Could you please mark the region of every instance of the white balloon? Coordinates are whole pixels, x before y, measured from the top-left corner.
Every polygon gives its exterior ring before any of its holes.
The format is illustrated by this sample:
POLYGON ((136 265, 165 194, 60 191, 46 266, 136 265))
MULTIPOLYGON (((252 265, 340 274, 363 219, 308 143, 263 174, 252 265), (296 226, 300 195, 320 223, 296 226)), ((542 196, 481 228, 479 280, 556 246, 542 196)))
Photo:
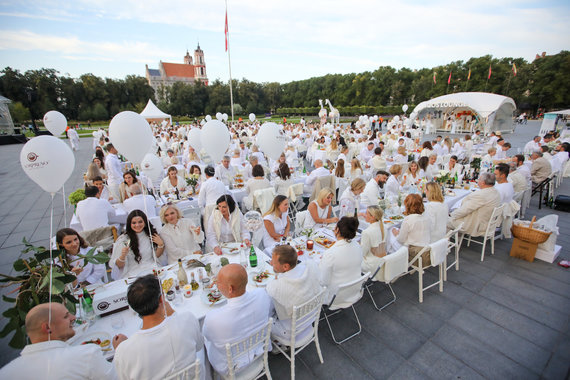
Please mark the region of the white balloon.
POLYGON ((144 157, 140 164, 141 170, 151 181, 155 182, 161 179, 163 174, 163 168, 161 159, 155 155, 151 153, 147 153, 144 157))
POLYGON ((256 116, 254 113, 250 113, 249 115, 249 119, 251 122, 255 121, 256 117, 256 116))
POLYGON ((203 126, 206 122, 207 121, 203 119, 200 121, 200 125, 203 126))
POLYGON ((194 148, 196 152, 200 152, 202 148, 201 136, 202 132, 199 128, 192 128, 188 134, 188 141, 190 145, 194 148))
POLYGON ((123 111, 113 117, 109 126, 109 139, 115 148, 130 161, 137 164, 141 162, 146 154, 151 148, 153 141, 153 137, 151 129, 146 119, 139 114, 131 111, 123 111))
POLYGON ((46 128, 53 136, 58 137, 66 130, 67 126, 67 120, 63 114, 57 111, 49 111, 44 115, 43 120, 44 124, 46 128))
POLYGON ((394 116, 392 120, 395 122, 397 122, 401 119, 400 118, 397 114, 396 116, 394 116))
POLYGON ((217 112, 216 115, 215 114, 217 120, 222 121, 223 119, 223 114, 219 112, 217 112))
POLYGON ((228 129, 225 124, 218 120, 211 120, 204 125, 201 132, 201 144, 213 161, 215 163, 220 162, 230 143, 230 135, 228 129))
POLYGON ((31 139, 23 147, 20 154, 20 163, 25 173, 36 183, 46 191, 53 194, 60 189, 71 175, 73 171, 75 163, 75 158, 73 153, 69 146, 60 139, 53 136, 43 135, 31 139))
POLYGON ((212 120, 212 117, 210 115, 206 115, 205 120, 206 118, 206 122, 208 122, 212 120))
POLYGON ((257 142, 262 151, 269 157, 275 160, 277 160, 284 151, 286 146, 286 138, 280 126, 273 122, 267 122, 262 125, 257 136, 257 142))
POLYGON ((405 112, 408 110, 408 105, 406 104, 405 103, 402 107, 402 111, 405 112))
POLYGON ((374 121, 378 121, 378 117, 379 119, 378 115, 374 115, 374 121))
POLYGON ((223 113, 222 117, 223 115, 223 120, 227 122, 228 120, 228 115, 227 113, 223 113))

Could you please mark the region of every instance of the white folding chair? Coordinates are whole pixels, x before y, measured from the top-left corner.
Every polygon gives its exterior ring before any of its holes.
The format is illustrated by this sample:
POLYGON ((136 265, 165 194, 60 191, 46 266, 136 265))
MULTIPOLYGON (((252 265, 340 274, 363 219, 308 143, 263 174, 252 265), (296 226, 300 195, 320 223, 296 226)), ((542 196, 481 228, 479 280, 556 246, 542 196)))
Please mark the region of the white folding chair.
POLYGON ((312 342, 314 341, 321 364, 324 363, 320 347, 318 336, 318 329, 320 313, 323 300, 326 289, 322 289, 317 295, 300 305, 293 307, 293 314, 291 322, 291 338, 288 340, 280 336, 273 336, 271 337, 281 345, 291 347, 289 356, 278 344, 276 347, 291 363, 291 379, 295 379, 295 356, 312 342), (297 341, 297 336, 306 330, 309 324, 312 324, 312 332, 306 336, 301 340, 297 341))
POLYGON ((254 209, 258 207, 262 215, 270 209, 272 201, 275 197, 275 189, 272 187, 268 188, 257 190, 253 193, 253 205, 254 209))
POLYGON ((163 380, 200 380, 200 360, 196 358, 196 361, 192 363, 188 366, 175 373, 164 378, 163 380))
POLYGON ((304 230, 304 226, 306 218, 308 217, 308 210, 303 210, 305 211, 300 211, 296 213, 296 217, 294 223, 295 230, 294 232, 296 237, 300 236, 304 230))
POLYGON ((198 207, 192 207, 190 208, 186 208, 182 210, 183 216, 187 219, 193 222, 195 226, 200 226, 201 222, 201 209, 198 207))
POLYGON ((449 231, 446 236, 448 240, 448 251, 454 250, 455 256, 454 261, 449 264, 446 263, 446 267, 444 273, 444 281, 447 281, 447 271, 455 265, 455 270, 458 271, 459 269, 459 259, 460 243, 459 232, 463 225, 463 221, 457 228, 449 231), (453 237, 453 241, 451 240, 453 237))
POLYGON ((495 238, 496 230, 500 225, 502 221, 502 217, 503 213, 504 205, 494 208, 493 212, 489 221, 484 235, 480 236, 484 240, 480 241, 475 240, 473 236, 463 233, 461 235, 460 242, 460 246, 466 234, 468 237, 468 241, 467 246, 469 246, 472 241, 482 245, 481 257, 481 261, 484 261, 484 257, 487 240, 490 240, 491 244, 491 252, 494 256, 494 242, 495 238))
POLYGON ((287 194, 289 201, 289 215, 292 222, 295 223, 296 215, 299 210, 299 206, 302 202, 303 188, 303 183, 292 184, 288 189, 287 194))
POLYGON ((268 363, 268 351, 270 344, 270 337, 271 327, 274 319, 270 318, 268 322, 262 327, 243 340, 238 342, 226 344, 226 356, 229 371, 227 375, 218 374, 223 380, 234 380, 257 379, 265 375, 268 380, 271 380, 271 376, 268 363), (249 364, 245 367, 240 368, 236 373, 236 366, 235 361, 241 357, 246 356, 250 356, 258 347, 263 347, 263 354, 252 358, 249 364))
POLYGON ((391 283, 407 272, 408 266, 408 249, 405 245, 397 250, 397 251, 382 258, 383 259, 374 273, 368 280, 365 285, 366 290, 371 298, 373 305, 379 312, 391 304, 395 302, 397 298, 393 289, 391 283), (392 294, 392 299, 380 307, 377 304, 370 289, 376 281, 383 281, 388 287, 392 294))
POLYGON ((423 292, 434 286, 439 285, 439 291, 443 293, 443 288, 444 280, 443 278, 445 270, 446 255, 441 257, 439 261, 435 261, 433 255, 431 255, 431 267, 438 267, 438 280, 431 284, 427 286, 423 287, 423 276, 425 271, 424 266, 422 259, 422 255, 433 247, 431 246, 442 243, 441 244, 445 241, 446 249, 447 253, 448 246, 447 237, 439 240, 434 243, 423 248, 409 263, 409 267, 413 268, 412 274, 414 270, 418 272, 418 290, 419 302, 422 303, 423 301, 423 292))
POLYGON ((367 272, 357 279, 347 283, 339 285, 338 289, 332 298, 329 304, 324 307, 323 313, 333 340, 337 344, 341 344, 360 334, 362 329, 358 316, 354 307, 354 304, 359 301, 362 297, 364 289, 364 284, 370 276, 370 272, 367 272), (358 331, 340 341, 337 340, 332 329, 329 319, 332 316, 347 308, 351 308, 358 324, 358 331), (327 315, 327 311, 335 311, 332 313, 327 315))

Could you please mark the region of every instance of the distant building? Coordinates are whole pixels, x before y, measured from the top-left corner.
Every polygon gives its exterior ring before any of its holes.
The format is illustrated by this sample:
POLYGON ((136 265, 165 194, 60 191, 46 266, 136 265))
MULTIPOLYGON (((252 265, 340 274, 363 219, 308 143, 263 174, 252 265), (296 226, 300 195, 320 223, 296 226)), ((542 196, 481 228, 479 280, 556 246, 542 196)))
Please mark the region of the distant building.
POLYGON ((145 65, 146 77, 150 86, 155 90, 155 93, 158 98, 162 97, 163 90, 175 83, 180 82, 192 84, 196 81, 200 81, 208 86, 208 79, 206 73, 206 66, 204 58, 204 53, 198 45, 194 53, 194 61, 187 50, 183 64, 175 63, 168 63, 160 61, 158 69, 149 69, 148 65, 145 65))

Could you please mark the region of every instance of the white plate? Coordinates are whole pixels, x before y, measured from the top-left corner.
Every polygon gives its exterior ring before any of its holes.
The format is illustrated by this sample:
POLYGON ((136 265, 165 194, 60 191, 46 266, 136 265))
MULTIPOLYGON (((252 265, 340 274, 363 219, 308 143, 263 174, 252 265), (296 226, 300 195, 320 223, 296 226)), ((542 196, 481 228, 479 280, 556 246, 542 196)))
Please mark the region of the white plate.
POLYGON ((82 342, 99 339, 102 341, 109 340, 109 345, 105 347, 100 347, 102 352, 105 357, 113 354, 112 336, 108 333, 104 332, 89 332, 84 334, 74 337, 73 342, 70 344, 73 346, 78 346, 82 344, 82 342))
POLYGON ((234 255, 239 254, 240 250, 241 243, 224 243, 222 247, 222 253, 225 254, 234 255))
POLYGON ((214 303, 209 301, 208 297, 207 296, 210 291, 205 291, 204 289, 201 294, 201 300, 206 304, 210 306, 223 304, 224 303, 228 300, 222 295, 222 298, 218 301, 214 303))
POLYGON ((264 279, 260 282, 255 281, 254 278, 257 275, 262 272, 256 271, 252 271, 254 272, 249 273, 249 279, 250 283, 258 287, 265 287, 271 278, 274 276, 273 273, 269 272, 269 277, 264 279))

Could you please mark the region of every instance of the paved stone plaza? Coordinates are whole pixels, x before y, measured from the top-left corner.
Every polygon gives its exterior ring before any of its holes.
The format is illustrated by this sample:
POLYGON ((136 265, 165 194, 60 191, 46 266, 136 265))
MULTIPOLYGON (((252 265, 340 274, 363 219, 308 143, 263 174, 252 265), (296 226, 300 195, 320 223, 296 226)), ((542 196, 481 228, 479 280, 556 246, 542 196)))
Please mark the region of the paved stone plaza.
MULTIPOLYGON (((443 294, 433 288, 425 293, 423 304, 418 303, 417 275, 400 278, 393 287, 399 299, 381 313, 374 309, 367 294, 356 306, 363 330, 359 336, 339 346, 333 343, 325 323, 320 324, 319 335, 325 363, 320 364, 313 344, 296 357, 296 376, 300 379, 403 379, 426 378, 440 379, 509 378, 525 379, 530 378, 564 379, 568 374, 570 355, 569 317, 570 313, 570 273, 568 269, 541 261, 532 263, 508 257, 512 240, 496 241, 495 255, 491 256, 489 246, 484 262, 480 261, 481 246, 462 247, 460 254, 460 271, 450 270, 443 294)), ((0 265, 0 273, 11 273, 13 261, 20 257, 23 236, 38 244, 47 245, 50 229, 50 197, 26 176, 20 167, 19 156, 22 145, 0 146, 0 265)), ((570 259, 570 219, 568 214, 545 208, 538 210, 538 197, 534 197, 526 214, 527 218, 555 213, 559 215, 560 235, 557 243, 564 248, 559 258, 570 259)), ((80 151, 76 152, 76 166, 72 176, 65 186, 67 194, 83 185, 82 176, 91 158, 92 139, 82 139, 80 151)), ((509 153, 513 154, 538 132, 541 123, 532 121, 527 125, 518 127, 515 133, 503 136, 515 147, 509 153)), ((282 356, 270 356, 272 378, 285 380, 289 375, 289 362, 282 356)), ((54 200, 53 233, 71 219, 72 210, 68 209, 65 220, 61 193, 54 200)), ((334 321, 333 326, 341 335, 356 327, 356 322, 346 314, 334 321)), ((19 353, 8 347, 8 338, 0 340, 0 367, 19 353)), ((570 179, 566 179, 556 193, 570 194, 570 179)), ((374 292, 380 300, 388 295, 387 290, 378 284, 374 292)), ((425 280, 432 281, 436 273, 433 267, 425 280)), ((0 301, 0 310, 4 311, 9 305, 0 301)), ((0 328, 5 325, 6 319, 1 317, 0 328)))

